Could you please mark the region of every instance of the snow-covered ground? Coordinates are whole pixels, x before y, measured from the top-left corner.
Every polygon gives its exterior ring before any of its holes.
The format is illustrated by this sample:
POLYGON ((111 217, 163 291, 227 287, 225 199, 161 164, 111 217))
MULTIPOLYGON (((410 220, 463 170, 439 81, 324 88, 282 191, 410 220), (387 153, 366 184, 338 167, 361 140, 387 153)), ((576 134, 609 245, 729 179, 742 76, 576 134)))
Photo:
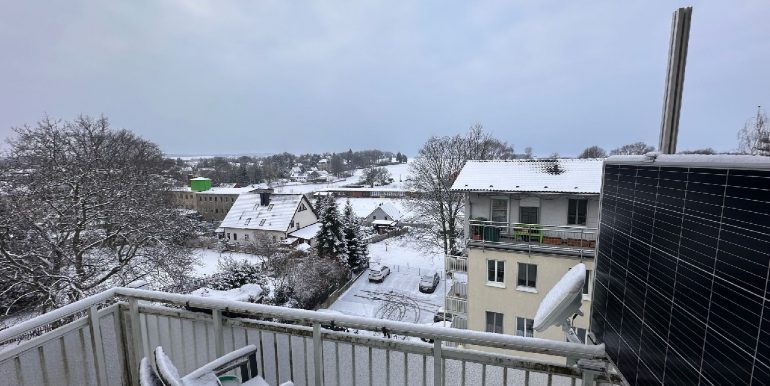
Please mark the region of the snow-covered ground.
POLYGON ((352 315, 391 319, 419 323, 432 323, 434 315, 444 301, 444 295, 447 289, 443 279, 432 295, 419 292, 419 282, 422 275, 441 272, 443 265, 443 255, 440 249, 422 251, 415 242, 407 236, 400 236, 369 245, 370 261, 391 267, 391 274, 381 283, 370 283, 366 272, 336 301, 331 305, 330 309, 352 315))
POLYGON ((212 249, 195 249, 194 253, 199 259, 199 261, 194 268, 195 275, 200 277, 217 272, 219 259, 225 257, 231 257, 237 260, 245 260, 256 263, 257 262, 261 262, 263 257, 251 254, 234 252, 222 252, 212 249))
POLYGON ((433 269, 440 272, 444 264, 444 258, 443 251, 438 248, 433 248, 427 251, 421 249, 413 239, 408 235, 391 238, 375 243, 369 245, 369 253, 370 261, 378 262, 382 264, 390 266, 394 265, 426 269, 433 269))

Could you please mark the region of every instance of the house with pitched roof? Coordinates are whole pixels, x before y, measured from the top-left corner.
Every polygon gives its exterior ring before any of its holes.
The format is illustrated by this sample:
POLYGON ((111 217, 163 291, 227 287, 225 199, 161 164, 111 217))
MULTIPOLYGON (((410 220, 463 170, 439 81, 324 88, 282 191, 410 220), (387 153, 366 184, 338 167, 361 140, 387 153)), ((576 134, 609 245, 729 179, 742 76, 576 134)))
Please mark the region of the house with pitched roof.
POLYGON ((219 238, 239 243, 245 243, 264 238, 277 242, 285 241, 289 237, 290 233, 316 223, 318 219, 309 200, 303 194, 275 194, 272 189, 257 189, 250 192, 239 195, 217 230, 219 238))

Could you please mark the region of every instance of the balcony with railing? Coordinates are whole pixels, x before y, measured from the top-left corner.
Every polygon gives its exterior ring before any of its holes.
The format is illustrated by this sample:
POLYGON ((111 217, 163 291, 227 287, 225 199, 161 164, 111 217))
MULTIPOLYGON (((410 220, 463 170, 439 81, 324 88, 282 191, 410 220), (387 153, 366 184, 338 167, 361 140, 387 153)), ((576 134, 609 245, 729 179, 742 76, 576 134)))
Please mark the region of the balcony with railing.
POLYGON ((469 220, 469 234, 466 242, 469 247, 498 248, 523 251, 529 253, 534 252, 563 254, 584 257, 593 257, 595 253, 595 246, 597 237, 597 229, 571 225, 563 226, 498 222, 477 220, 469 220))
POLYGON ((481 385, 534 384, 594 385, 600 382, 619 384, 619 378, 606 370, 604 347, 488 333, 255 304, 125 288, 114 288, 0 331, 0 383, 24 385, 138 385, 140 358, 151 357, 153 348, 161 346, 183 375, 231 351, 246 347, 257 350, 248 360, 252 375, 259 375, 272 386, 291 379, 296 385, 352 385, 397 384, 422 385, 466 384, 481 385), (553 362, 506 355, 506 350, 554 355, 563 359, 553 362), (458 348, 454 346, 471 346, 496 352, 458 348))

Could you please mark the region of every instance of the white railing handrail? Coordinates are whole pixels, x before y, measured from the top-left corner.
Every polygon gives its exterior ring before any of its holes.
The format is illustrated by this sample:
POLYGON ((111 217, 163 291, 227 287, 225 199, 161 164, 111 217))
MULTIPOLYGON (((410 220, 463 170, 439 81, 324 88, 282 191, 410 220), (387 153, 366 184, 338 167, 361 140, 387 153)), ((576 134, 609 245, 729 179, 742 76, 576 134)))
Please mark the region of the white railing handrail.
POLYGON ((305 310, 227 300, 206 298, 197 296, 119 287, 110 289, 14 326, 0 332, 0 342, 10 340, 28 331, 45 325, 77 312, 86 310, 95 305, 106 301, 115 296, 123 296, 140 300, 163 302, 198 308, 271 317, 299 322, 329 324, 333 322, 337 326, 363 330, 380 331, 386 329, 389 333, 416 336, 436 340, 453 341, 458 343, 480 345, 519 351, 588 359, 605 357, 604 345, 586 345, 542 339, 447 328, 403 322, 346 315, 331 314, 305 310))
POLYGON ((8 341, 27 332, 44 326, 71 315, 88 310, 93 306, 108 301, 115 297, 117 288, 112 288, 56 309, 20 323, 0 331, 0 343, 8 341))

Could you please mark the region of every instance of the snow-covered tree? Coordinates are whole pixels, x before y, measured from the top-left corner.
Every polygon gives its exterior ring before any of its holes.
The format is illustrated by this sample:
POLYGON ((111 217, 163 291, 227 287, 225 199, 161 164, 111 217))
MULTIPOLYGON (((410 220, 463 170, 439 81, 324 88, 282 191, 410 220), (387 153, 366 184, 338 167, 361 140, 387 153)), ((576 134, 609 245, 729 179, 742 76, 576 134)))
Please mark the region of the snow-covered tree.
POLYGON ((167 192, 173 182, 166 174, 163 155, 158 146, 125 130, 112 130, 106 118, 95 119, 80 117, 72 122, 55 121, 46 117, 35 127, 16 128, 7 155, 0 169, 3 180, 0 190, 0 289, 0 303, 7 311, 25 304, 43 311, 63 305, 110 287, 124 285, 141 278, 159 287, 183 280, 191 269, 194 258, 184 243, 197 235, 196 222, 171 206, 167 192), (12 291, 19 296, 7 297, 12 291))
POLYGON ((738 134, 739 144, 739 151, 743 153, 755 155, 770 155, 770 121, 761 106, 758 106, 756 116, 748 120, 738 134))
POLYGON ((427 241, 431 244, 441 246, 445 253, 458 253, 457 243, 462 231, 461 215, 463 210, 464 195, 450 190, 455 179, 467 160, 509 159, 513 157, 513 149, 510 145, 483 132, 481 125, 473 125, 466 136, 457 135, 452 137, 431 137, 421 148, 409 167, 412 177, 409 185, 417 194, 409 200, 409 204, 416 216, 431 224, 431 228, 417 228, 414 233, 418 241, 427 241))
POLYGON ((355 270, 365 264, 368 259, 368 245, 363 239, 363 233, 361 227, 361 221, 354 213, 349 199, 344 208, 341 222, 342 226, 342 239, 344 243, 348 266, 353 270, 355 270))
POLYGON ((391 174, 386 168, 382 167, 371 167, 364 170, 361 178, 360 183, 373 187, 375 185, 385 185, 389 184, 392 180, 391 174))
POLYGON ((348 262, 343 258, 345 245, 342 240, 342 225, 339 216, 336 203, 333 197, 329 195, 324 198, 321 207, 322 212, 319 215, 319 221, 321 225, 317 237, 317 243, 316 248, 320 257, 339 259, 346 264, 348 262))

